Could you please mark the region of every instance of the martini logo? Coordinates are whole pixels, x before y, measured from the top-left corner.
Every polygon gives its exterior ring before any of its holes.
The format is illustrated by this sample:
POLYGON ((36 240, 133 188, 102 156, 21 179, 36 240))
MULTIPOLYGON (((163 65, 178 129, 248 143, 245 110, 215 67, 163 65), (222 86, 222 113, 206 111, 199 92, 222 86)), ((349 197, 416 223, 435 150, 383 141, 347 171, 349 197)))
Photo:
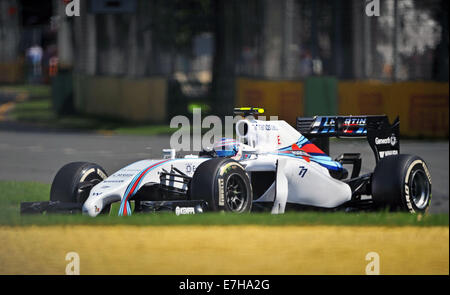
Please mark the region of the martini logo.
POLYGON ((344 126, 353 126, 355 125, 362 126, 366 125, 366 118, 346 118, 344 122, 344 126))

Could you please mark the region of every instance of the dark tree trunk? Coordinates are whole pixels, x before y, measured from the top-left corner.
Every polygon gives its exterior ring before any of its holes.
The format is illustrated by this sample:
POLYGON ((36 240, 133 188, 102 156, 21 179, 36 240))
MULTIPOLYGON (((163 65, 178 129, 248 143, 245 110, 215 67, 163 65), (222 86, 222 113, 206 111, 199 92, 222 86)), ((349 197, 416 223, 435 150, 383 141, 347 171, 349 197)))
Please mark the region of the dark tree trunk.
POLYGON ((214 15, 215 45, 215 50, 213 64, 212 96, 211 98, 212 110, 215 114, 220 116, 232 114, 232 109, 234 105, 235 93, 235 80, 234 67, 235 63, 234 48, 234 24, 233 20, 234 12, 234 1, 226 0, 216 0, 212 2, 214 15))

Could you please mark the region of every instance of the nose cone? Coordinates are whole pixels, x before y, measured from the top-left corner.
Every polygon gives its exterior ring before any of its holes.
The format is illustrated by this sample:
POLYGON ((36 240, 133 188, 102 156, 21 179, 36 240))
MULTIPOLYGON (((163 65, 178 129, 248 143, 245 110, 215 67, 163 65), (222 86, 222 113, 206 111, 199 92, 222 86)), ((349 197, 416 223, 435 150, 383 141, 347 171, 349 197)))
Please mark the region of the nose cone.
POLYGON ((90 198, 89 197, 83 205, 82 209, 82 213, 85 215, 90 215, 88 216, 94 217, 96 216, 102 211, 103 207, 102 201, 98 199, 96 200, 94 200, 90 198))

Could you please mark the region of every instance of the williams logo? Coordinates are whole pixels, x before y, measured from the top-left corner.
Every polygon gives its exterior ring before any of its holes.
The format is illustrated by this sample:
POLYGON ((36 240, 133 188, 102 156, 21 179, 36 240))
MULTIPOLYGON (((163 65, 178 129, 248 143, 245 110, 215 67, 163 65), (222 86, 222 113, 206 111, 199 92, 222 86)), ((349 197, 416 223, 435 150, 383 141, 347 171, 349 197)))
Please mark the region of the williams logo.
POLYGON ((394 146, 396 145, 397 141, 395 134, 392 134, 390 140, 391 145, 394 146))

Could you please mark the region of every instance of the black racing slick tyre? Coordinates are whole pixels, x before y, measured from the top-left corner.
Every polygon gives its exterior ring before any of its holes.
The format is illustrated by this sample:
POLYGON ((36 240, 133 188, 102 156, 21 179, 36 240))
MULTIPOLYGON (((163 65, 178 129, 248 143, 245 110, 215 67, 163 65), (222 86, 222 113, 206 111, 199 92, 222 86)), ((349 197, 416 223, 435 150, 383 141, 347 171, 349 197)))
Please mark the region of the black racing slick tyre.
POLYGON ((208 210, 213 211, 221 211, 237 213, 243 213, 251 211, 252 201, 252 188, 249 178, 241 164, 231 159, 225 158, 216 158, 206 161, 199 165, 196 170, 191 181, 189 193, 191 200, 202 200, 208 202, 208 210))
POLYGON ((380 208, 389 208, 394 211, 404 211, 412 213, 425 213, 429 206, 431 201, 431 176, 428 168, 424 160, 417 156, 411 155, 403 154, 401 155, 389 156, 382 159, 378 162, 372 177, 372 196, 375 207, 380 208))
MULTIPOLYGON (((59 201, 62 203, 78 203, 82 204, 86 201, 93 186, 107 178, 107 174, 103 168, 96 164, 84 162, 72 162, 62 167, 57 173, 51 185, 50 201, 59 201)), ((109 213, 109 206, 102 211, 102 213, 109 213)))

